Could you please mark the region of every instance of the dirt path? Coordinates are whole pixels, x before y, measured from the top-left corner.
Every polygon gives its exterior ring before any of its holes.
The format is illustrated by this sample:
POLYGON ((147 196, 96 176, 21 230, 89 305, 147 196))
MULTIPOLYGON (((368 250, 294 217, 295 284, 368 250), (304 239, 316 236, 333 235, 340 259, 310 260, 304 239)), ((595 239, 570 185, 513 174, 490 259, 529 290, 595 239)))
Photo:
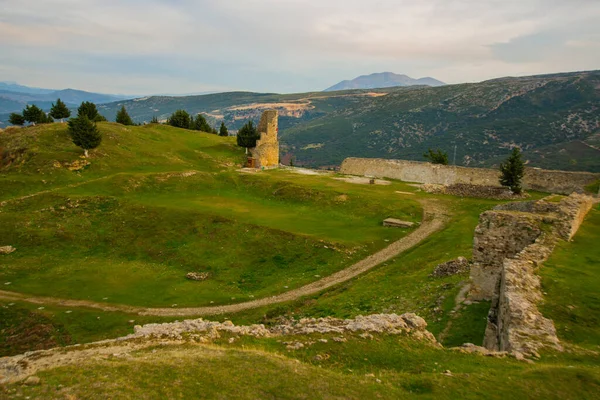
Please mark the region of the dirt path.
POLYGON ((25 294, 0 290, 0 299, 12 301, 24 301, 36 304, 47 304, 68 307, 85 307, 99 309, 105 311, 118 311, 142 315, 159 316, 199 316, 232 313, 297 299, 303 296, 310 295, 351 279, 394 257, 419 243, 433 233, 441 229, 447 220, 447 216, 445 208, 435 200, 421 200, 424 211, 423 221, 419 227, 408 235, 347 268, 314 282, 278 295, 241 303, 228 305, 185 308, 149 308, 89 301, 85 300, 72 300, 49 297, 30 296, 25 294))

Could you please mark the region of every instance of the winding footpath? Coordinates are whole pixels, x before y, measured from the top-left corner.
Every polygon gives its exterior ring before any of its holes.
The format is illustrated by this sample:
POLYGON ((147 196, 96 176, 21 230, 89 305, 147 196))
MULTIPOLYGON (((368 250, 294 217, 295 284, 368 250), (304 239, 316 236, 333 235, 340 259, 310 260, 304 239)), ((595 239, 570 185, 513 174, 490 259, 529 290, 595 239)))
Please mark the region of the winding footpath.
POLYGON ((333 286, 347 281, 361 274, 415 246, 432 234, 443 228, 448 218, 446 210, 438 201, 431 199, 421 199, 420 201, 423 206, 423 219, 421 225, 408 235, 394 242, 387 247, 369 256, 347 268, 304 286, 273 296, 235 304, 214 306, 179 308, 150 308, 98 302, 83 300, 75 300, 46 297, 32 296, 15 292, 0 290, 0 299, 12 301, 23 301, 35 304, 69 307, 84 307, 98 309, 105 311, 115 311, 148 316, 202 316, 233 313, 279 303, 295 300, 301 297, 317 293, 333 286))

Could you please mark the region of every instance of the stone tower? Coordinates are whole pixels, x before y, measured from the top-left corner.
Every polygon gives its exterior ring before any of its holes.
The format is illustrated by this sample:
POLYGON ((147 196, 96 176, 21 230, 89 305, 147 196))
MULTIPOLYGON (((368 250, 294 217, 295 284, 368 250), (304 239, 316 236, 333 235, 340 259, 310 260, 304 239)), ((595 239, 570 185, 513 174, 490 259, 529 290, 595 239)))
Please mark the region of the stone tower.
POLYGON ((263 112, 257 129, 260 134, 260 138, 256 143, 256 147, 251 149, 252 155, 256 160, 256 166, 259 168, 273 168, 278 167, 279 163, 278 121, 278 112, 275 110, 267 110, 263 112))

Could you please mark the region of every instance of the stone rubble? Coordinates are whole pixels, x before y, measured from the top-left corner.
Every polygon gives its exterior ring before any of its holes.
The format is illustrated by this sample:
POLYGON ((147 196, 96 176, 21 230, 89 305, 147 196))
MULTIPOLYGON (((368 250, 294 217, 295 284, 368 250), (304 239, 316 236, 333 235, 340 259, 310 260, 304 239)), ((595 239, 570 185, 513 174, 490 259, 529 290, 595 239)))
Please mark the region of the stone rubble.
POLYGON ((190 280, 200 281, 204 281, 205 280, 209 277, 209 273, 207 272, 190 272, 186 274, 186 278, 190 280))
POLYGON ((471 262, 466 258, 461 256, 454 260, 443 263, 437 265, 431 275, 431 276, 436 277, 442 277, 454 275, 470 271, 471 262))
POLYGON ((424 319, 412 313, 407 313, 402 315, 390 314, 377 314, 365 316, 358 316, 353 319, 341 319, 329 317, 323 318, 304 318, 297 321, 292 320, 267 328, 263 324, 245 325, 236 326, 231 321, 219 322, 197 319, 171 323, 138 325, 134 327, 134 333, 123 339, 140 338, 168 338, 181 340, 185 334, 202 334, 212 337, 219 337, 219 332, 237 335, 260 337, 270 337, 292 335, 304 335, 316 333, 323 334, 329 333, 342 334, 349 332, 399 334, 408 334, 420 340, 425 340, 436 344, 436 339, 430 332, 426 330, 427 324, 424 319))

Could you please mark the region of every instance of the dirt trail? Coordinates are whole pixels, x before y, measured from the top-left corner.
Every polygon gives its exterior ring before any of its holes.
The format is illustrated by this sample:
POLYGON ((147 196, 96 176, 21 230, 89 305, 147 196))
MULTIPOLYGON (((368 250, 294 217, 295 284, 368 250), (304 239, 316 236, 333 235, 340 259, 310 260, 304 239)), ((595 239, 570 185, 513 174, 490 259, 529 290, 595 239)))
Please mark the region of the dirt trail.
POLYGON ((200 316, 233 313, 245 310, 293 300, 316 293, 349 280, 396 256, 402 252, 416 245, 433 233, 441 229, 447 220, 447 216, 445 208, 435 200, 421 200, 424 212, 423 220, 421 224, 415 231, 375 253, 347 268, 314 282, 278 295, 230 305, 183 308, 149 308, 89 301, 85 300, 72 300, 49 297, 30 296, 25 294, 0 290, 0 300, 24 301, 36 304, 48 304, 69 307, 85 307, 99 309, 105 311, 118 311, 140 315, 159 316, 200 316))

